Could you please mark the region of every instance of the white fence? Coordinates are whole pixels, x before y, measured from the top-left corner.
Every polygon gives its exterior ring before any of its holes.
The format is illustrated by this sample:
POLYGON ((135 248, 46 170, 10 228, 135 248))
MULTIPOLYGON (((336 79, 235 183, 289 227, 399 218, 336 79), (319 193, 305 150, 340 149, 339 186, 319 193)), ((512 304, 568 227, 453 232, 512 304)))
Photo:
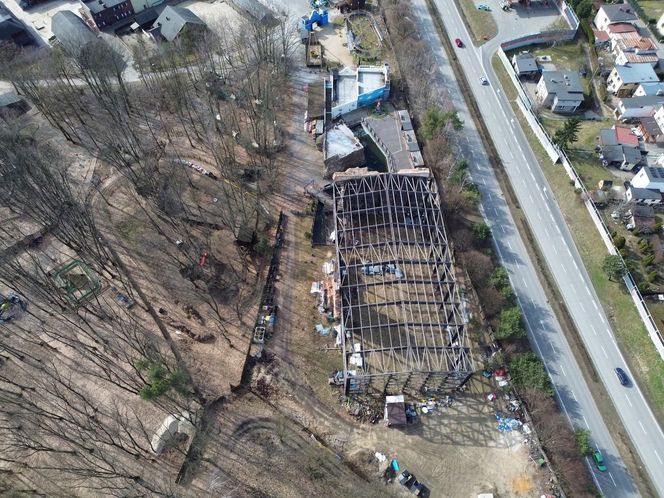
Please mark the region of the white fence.
MULTIPOLYGON (((612 240, 610 231, 603 221, 583 182, 565 153, 556 146, 532 110, 532 105, 526 92, 514 71, 503 49, 498 49, 498 55, 518 93, 517 103, 527 122, 553 162, 560 160, 569 178, 574 181, 575 188, 580 189, 585 201, 585 205, 609 253, 613 255, 620 255, 612 240)), ((660 356, 664 361, 664 339, 647 307, 645 302, 630 272, 625 272, 624 281, 652 341, 660 356)))

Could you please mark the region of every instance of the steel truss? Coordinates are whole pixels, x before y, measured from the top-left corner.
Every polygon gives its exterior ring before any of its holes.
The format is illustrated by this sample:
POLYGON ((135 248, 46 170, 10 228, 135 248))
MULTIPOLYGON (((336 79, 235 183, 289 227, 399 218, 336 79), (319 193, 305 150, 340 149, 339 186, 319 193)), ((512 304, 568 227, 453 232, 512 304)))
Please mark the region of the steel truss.
POLYGON ((444 391, 459 387, 471 376, 473 369, 451 251, 448 246, 435 179, 424 169, 422 173, 369 175, 336 179, 334 183, 334 209, 336 236, 337 276, 341 298, 342 331, 346 334, 342 344, 346 393, 398 394, 403 392, 444 391))

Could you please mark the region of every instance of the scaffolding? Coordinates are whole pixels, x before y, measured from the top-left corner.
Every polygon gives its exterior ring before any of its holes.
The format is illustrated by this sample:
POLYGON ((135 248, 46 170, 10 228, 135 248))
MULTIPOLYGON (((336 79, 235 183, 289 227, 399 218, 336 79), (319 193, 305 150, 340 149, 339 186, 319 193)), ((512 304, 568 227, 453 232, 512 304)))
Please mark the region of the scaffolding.
POLYGON ((455 278, 452 254, 447 242, 435 180, 426 168, 386 174, 335 174, 334 189, 334 209, 336 236, 337 276, 341 301, 341 327, 345 393, 390 394, 450 391, 463 385, 473 372, 472 358, 466 336, 466 325, 458 288, 455 278))

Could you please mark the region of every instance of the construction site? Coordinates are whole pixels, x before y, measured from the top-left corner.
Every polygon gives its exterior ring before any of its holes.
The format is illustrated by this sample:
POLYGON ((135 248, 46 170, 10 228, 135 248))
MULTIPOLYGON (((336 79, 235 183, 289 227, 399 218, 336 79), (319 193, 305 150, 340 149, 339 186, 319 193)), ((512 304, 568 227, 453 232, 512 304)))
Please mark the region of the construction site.
POLYGON ((345 393, 375 393, 384 395, 405 393, 449 392, 462 386, 469 378, 473 371, 470 349, 466 337, 463 307, 455 279, 453 261, 445 233, 435 181, 427 168, 384 174, 351 171, 336 174, 334 180, 334 212, 336 239, 337 278, 340 301, 344 387, 345 393))

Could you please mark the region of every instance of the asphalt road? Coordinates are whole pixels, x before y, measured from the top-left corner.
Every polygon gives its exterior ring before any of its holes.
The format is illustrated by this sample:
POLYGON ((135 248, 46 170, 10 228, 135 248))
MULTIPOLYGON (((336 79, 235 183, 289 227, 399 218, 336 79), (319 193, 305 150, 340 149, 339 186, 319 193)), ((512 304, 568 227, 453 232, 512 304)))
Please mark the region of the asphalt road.
MULTIPOLYGON (((501 35, 481 48, 472 47, 470 36, 452 0, 435 0, 450 37, 465 40, 465 47, 455 50, 482 111, 483 117, 540 249, 556 281, 599 374, 659 494, 664 497, 664 436, 637 385, 621 386, 612 370, 619 365, 632 376, 615 342, 613 334, 558 206, 548 187, 547 182, 491 67, 490 60, 498 45, 501 35), (482 85, 478 79, 485 75, 490 85, 482 85)), ((556 389, 562 407, 573 424, 591 429, 593 441, 606 457, 608 472, 601 473, 591 465, 597 484, 605 496, 618 497, 639 496, 638 492, 599 413, 559 324, 550 307, 487 159, 487 154, 477 133, 423 0, 413 0, 413 7, 422 24, 422 31, 438 59, 442 82, 465 124, 459 146, 471 165, 471 174, 481 190, 484 213, 492 228, 501 258, 510 275, 526 319, 531 339, 537 351, 543 359, 556 389)))

